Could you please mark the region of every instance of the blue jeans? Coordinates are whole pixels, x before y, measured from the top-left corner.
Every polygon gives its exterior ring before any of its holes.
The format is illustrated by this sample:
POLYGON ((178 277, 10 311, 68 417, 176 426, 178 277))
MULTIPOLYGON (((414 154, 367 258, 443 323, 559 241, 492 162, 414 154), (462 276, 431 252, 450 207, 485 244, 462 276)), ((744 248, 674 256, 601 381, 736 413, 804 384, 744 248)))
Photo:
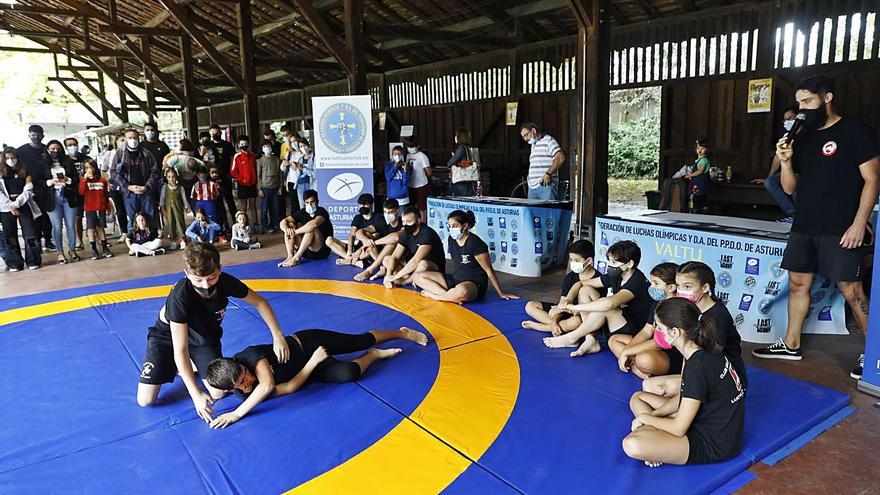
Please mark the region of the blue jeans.
POLYGON ((771 195, 786 216, 790 217, 794 215, 795 211, 794 197, 786 194, 781 185, 781 173, 778 172, 767 177, 764 183, 764 187, 771 195))
POLYGON ((74 250, 76 245, 76 232, 75 227, 77 208, 70 206, 66 197, 59 193, 55 194, 55 207, 52 211, 48 212, 51 220, 53 241, 59 253, 63 253, 62 229, 66 223, 66 227, 68 242, 68 250, 74 250))
POLYGON ((261 216, 260 225, 268 228, 277 229, 280 224, 280 213, 282 197, 278 195, 278 188, 260 188, 263 195, 260 206, 261 216))
POLYGON ((130 191, 123 191, 124 201, 130 228, 136 228, 135 216, 139 211, 143 211, 148 219, 151 231, 156 232, 155 217, 155 205, 150 192, 138 195, 130 191))
POLYGON ((536 188, 529 187, 528 192, 528 199, 543 200, 556 200, 558 193, 558 187, 556 183, 552 183, 546 186, 540 185, 536 188))

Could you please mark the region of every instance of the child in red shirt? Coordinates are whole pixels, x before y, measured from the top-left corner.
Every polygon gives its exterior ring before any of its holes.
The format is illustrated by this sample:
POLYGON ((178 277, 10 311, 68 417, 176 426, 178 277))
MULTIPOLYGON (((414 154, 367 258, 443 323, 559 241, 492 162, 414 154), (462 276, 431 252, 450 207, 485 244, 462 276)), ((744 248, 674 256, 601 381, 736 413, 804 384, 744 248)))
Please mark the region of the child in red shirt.
POLYGON ((249 139, 247 135, 243 135, 238 137, 238 150, 233 159, 230 169, 230 173, 233 183, 233 193, 238 211, 244 211, 250 218, 257 219, 256 200, 258 194, 257 187, 256 155, 249 150, 249 139))
POLYGON ((86 225, 91 247, 91 259, 95 260, 102 256, 106 258, 114 257, 106 240, 105 230, 106 224, 106 215, 110 209, 109 198, 109 188, 107 180, 102 177, 95 162, 90 160, 84 164, 85 176, 79 183, 79 193, 84 199, 84 208, 86 219, 86 225), (98 254, 97 241, 100 241, 102 248, 102 254, 98 254))

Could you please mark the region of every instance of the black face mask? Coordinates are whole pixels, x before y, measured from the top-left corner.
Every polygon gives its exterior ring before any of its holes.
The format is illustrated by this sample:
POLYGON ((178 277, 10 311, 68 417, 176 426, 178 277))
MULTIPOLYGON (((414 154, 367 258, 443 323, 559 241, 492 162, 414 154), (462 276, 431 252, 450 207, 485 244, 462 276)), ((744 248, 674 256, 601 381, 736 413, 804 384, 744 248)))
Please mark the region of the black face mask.
POLYGON ((30 140, 32 144, 39 144, 42 142, 43 136, 39 136, 37 137, 31 137, 30 140))
POLYGON ((193 289, 201 296, 205 298, 210 298, 214 290, 214 286, 212 286, 208 288, 204 288, 193 286, 193 289))
POLYGON ((239 145, 239 149, 242 150, 247 150, 248 146, 246 145, 239 145))
POLYGON ((824 104, 816 109, 801 109, 800 112, 805 114, 806 118, 804 125, 807 129, 816 130, 825 125, 828 115, 824 104))
POLYGON ((220 135, 218 134, 212 134, 211 137, 213 140, 219 142, 221 139, 220 135))
POLYGON ((62 154, 58 151, 50 151, 49 154, 51 158, 55 160, 60 159, 61 155, 62 154))
POLYGON ((623 274, 623 269, 619 267, 615 266, 608 266, 606 271, 606 275, 613 280, 621 279, 623 274))
POLYGON ((359 213, 362 215, 367 216, 365 215, 370 215, 372 211, 371 208, 364 206, 363 206, 359 209, 359 213))
POLYGON ((208 139, 204 139, 200 141, 200 144, 204 146, 208 144, 209 142, 209 140, 208 139))
POLYGON ((406 233, 410 235, 414 234, 415 232, 418 228, 418 224, 414 224, 412 225, 404 225, 403 228, 406 233))

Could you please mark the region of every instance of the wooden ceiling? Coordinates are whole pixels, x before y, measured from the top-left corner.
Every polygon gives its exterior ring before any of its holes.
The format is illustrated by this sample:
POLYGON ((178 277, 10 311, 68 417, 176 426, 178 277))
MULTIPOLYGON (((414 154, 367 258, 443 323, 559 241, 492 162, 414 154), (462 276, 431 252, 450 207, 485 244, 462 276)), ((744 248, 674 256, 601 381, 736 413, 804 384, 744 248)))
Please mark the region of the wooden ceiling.
MULTIPOLYGON (((121 0, 21 0, 13 5, 0 4, 0 28, 27 37, 58 53, 71 53, 76 65, 87 64, 101 69, 115 81, 142 86, 145 79, 151 79, 160 97, 180 102, 184 63, 181 51, 181 32, 190 33, 193 79, 199 104, 210 104, 240 98, 241 92, 234 81, 240 74, 238 21, 235 0, 145 0, 136 2, 121 0)), ((504 48, 577 34, 577 24, 569 9, 573 0, 363 0, 364 36, 366 43, 366 63, 372 73, 450 60, 504 48)), ((297 6, 297 0, 251 0, 250 5, 258 93, 265 94, 341 79, 345 74, 319 34, 297 6)), ((605 4, 613 25, 621 25, 683 14, 740 2, 735 0, 614 0, 605 4)), ((343 0, 307 0, 336 37, 344 35, 343 0)), ((59 64, 67 66, 67 60, 61 56, 59 64)))

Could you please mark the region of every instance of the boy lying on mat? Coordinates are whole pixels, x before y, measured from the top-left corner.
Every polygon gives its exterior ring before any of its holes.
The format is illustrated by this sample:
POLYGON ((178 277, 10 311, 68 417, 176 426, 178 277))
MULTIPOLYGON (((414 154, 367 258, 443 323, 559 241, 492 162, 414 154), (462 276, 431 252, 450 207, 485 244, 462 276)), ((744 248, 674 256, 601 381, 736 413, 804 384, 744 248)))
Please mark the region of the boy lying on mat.
POLYGON ((285 363, 279 363, 271 345, 257 345, 248 347, 231 358, 214 359, 207 367, 206 380, 211 387, 226 391, 232 391, 243 401, 235 410, 216 417, 209 425, 213 428, 224 428, 240 420, 258 404, 273 395, 278 396, 292 393, 298 390, 311 378, 326 382, 341 383, 357 380, 375 360, 392 358, 402 352, 400 348, 376 349, 374 345, 396 339, 408 340, 424 346, 428 343, 426 334, 402 326, 399 330, 375 330, 360 334, 349 334, 317 329, 300 331, 285 337, 290 351, 290 359, 285 363), (337 360, 331 355, 344 354, 364 350, 369 351, 352 361, 337 360))

